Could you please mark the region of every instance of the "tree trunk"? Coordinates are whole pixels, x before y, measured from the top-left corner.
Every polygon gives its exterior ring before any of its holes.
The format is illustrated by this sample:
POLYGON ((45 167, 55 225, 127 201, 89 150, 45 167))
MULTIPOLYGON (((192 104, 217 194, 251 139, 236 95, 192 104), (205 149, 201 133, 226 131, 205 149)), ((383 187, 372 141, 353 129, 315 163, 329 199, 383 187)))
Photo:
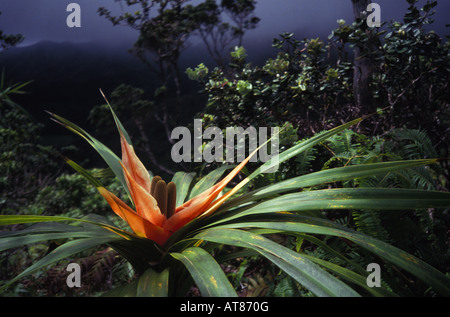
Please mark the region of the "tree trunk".
MULTIPOLYGON (((373 64, 370 58, 362 56, 361 49, 357 46, 354 47, 354 72, 353 87, 355 104, 360 111, 367 113, 373 111, 373 106, 372 97, 369 89, 369 85, 373 70, 373 64)), ((371 0, 351 0, 352 2, 355 21, 366 17, 362 14, 366 11, 367 7, 371 2, 371 0)), ((376 48, 366 47, 369 51, 376 48)), ((368 45, 372 46, 369 40, 368 45)))

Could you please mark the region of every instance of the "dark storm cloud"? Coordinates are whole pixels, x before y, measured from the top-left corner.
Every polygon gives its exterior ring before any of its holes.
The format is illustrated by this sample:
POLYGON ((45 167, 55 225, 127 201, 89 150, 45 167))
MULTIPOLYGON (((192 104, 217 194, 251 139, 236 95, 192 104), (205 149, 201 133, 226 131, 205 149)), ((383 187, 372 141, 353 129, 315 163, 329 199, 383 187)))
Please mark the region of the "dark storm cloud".
MULTIPOLYGON (((7 33, 15 34, 19 33, 24 35, 26 39, 25 44, 43 40, 85 42, 121 43, 132 44, 136 38, 137 33, 129 28, 117 26, 113 27, 111 23, 96 13, 99 7, 104 6, 118 13, 122 10, 120 4, 112 0, 77 0, 73 1, 51 0, 1 0, 0 9, 3 13, 0 17, 0 28, 7 33), (69 14, 66 10, 67 5, 72 2, 78 3, 81 7, 82 28, 67 28, 66 19, 69 14)), ((336 25, 336 20, 342 18, 349 22, 353 21, 351 0, 259 0, 255 14, 262 19, 258 28, 248 33, 247 36, 253 38, 272 38, 283 32, 294 32, 302 36, 320 36, 327 35, 336 25)), ((379 3, 382 9, 382 20, 401 19, 407 7, 406 0, 379 0, 374 2, 379 3)), ((450 12, 450 1, 441 0, 437 9, 437 24, 442 28, 448 21, 448 12, 450 12)), ((423 5, 426 1, 420 0, 423 5)), ((197 0, 193 3, 201 1, 197 0)))
POLYGON ((24 35, 26 39, 25 43, 31 43, 43 40, 58 41, 88 42, 93 41, 107 42, 122 41, 129 42, 136 37, 136 31, 123 27, 113 27, 111 23, 104 18, 98 15, 97 9, 102 6, 106 6, 116 12, 120 12, 120 6, 115 2, 111 0, 80 0, 72 1, 50 0, 4 0, 0 2, 0 11, 2 11, 0 18, 0 28, 7 33, 15 34, 19 33, 24 35), (66 23, 66 19, 71 12, 66 12, 67 6, 71 2, 78 3, 81 8, 81 28, 69 28, 66 23))
MULTIPOLYGON (((308 36, 319 36, 328 35, 337 25, 337 19, 344 19, 348 23, 353 22, 353 10, 351 0, 260 0, 256 11, 257 15, 262 18, 261 24, 255 32, 260 32, 267 35, 274 36, 281 32, 301 32, 308 36)), ((381 10, 381 21, 402 20, 409 5, 406 0, 374 0, 371 2, 380 4, 381 10)), ((443 32, 445 24, 450 23, 450 1, 446 0, 439 0, 435 16, 436 22, 436 26, 443 32)), ((420 0, 417 6, 419 8, 426 4, 426 0, 420 0)))

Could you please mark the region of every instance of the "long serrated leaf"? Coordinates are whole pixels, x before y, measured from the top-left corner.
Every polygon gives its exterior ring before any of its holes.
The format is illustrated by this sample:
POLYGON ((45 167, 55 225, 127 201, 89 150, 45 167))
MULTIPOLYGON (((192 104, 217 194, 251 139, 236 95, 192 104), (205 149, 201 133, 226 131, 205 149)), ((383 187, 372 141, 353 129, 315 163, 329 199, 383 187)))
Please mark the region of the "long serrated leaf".
POLYGON ((225 275, 221 267, 207 251, 199 247, 191 247, 186 249, 181 253, 170 253, 174 258, 180 261, 187 267, 202 295, 202 296, 215 297, 236 297, 237 295, 231 284, 225 275))
POLYGON ((369 287, 367 283, 367 277, 356 273, 350 270, 330 262, 307 254, 303 254, 304 257, 317 264, 334 273, 341 277, 348 282, 352 283, 360 287, 365 289, 366 291, 374 296, 380 297, 383 296, 397 296, 396 294, 390 291, 384 287, 369 287))
POLYGON ((426 208, 450 207, 450 193, 446 192, 412 189, 386 188, 339 188, 335 189, 327 189, 288 194, 269 200, 263 202, 231 217, 241 217, 245 215, 289 211, 308 211, 338 209, 360 209, 383 210, 404 210, 426 208))
MULTIPOLYGON (((29 234, 19 236, 15 235, 10 237, 1 237, 0 242, 0 251, 25 245, 29 245, 35 243, 52 240, 62 239, 79 238, 92 238, 93 236, 92 232, 81 231, 77 232, 61 232, 49 233, 33 234, 29 234)), ((115 239, 117 237, 110 232, 109 236, 115 239)), ((103 236, 107 236, 106 234, 103 236)), ((98 235, 95 236, 98 237, 98 235)))
POLYGON ((260 235, 245 231, 233 229, 214 228, 203 231, 194 238, 212 242, 253 249, 274 263, 317 296, 344 296, 351 297, 360 295, 347 285, 301 255, 260 235))
POLYGON ((77 219, 69 217, 59 216, 45 216, 25 215, 0 215, 0 225, 10 225, 30 223, 46 222, 57 221, 79 221, 79 219, 77 219))
POLYGON ((436 163, 439 159, 420 159, 418 160, 396 161, 356 165, 341 167, 315 172, 309 174, 296 177, 263 187, 254 191, 247 193, 224 204, 224 209, 236 206, 253 200, 260 199, 307 187, 336 182, 372 176, 391 172, 394 173, 404 169, 436 163))
POLYGON ((319 234, 335 236, 345 238, 355 243, 416 276, 423 281, 434 288, 438 292, 445 296, 450 296, 450 279, 432 266, 408 253, 389 244, 353 230, 347 228, 328 220, 291 214, 279 213, 273 213, 275 214, 255 215, 246 219, 248 221, 237 221, 234 223, 225 224, 215 228, 260 228, 277 230, 288 234, 292 232, 297 233, 319 234))
POLYGON ((86 219, 81 218, 81 219, 62 216, 48 216, 20 215, 0 215, 0 226, 3 225, 26 224, 31 223, 54 222, 65 222, 63 221, 85 223, 95 225, 113 232, 124 239, 130 240, 135 235, 111 225, 107 223, 103 223, 89 220, 87 216, 86 219))
POLYGON ((44 222, 42 223, 38 223, 34 224, 27 228, 20 230, 8 231, 4 231, 0 232, 0 239, 6 237, 19 236, 29 234, 49 233, 70 232, 76 232, 81 230, 75 226, 73 226, 61 223, 53 222, 44 222))
POLYGON ((109 102, 102 90, 100 90, 100 91, 108 106, 112 114, 117 127, 119 131, 121 131, 122 134, 125 138, 128 144, 132 145, 131 139, 130 138, 128 134, 123 125, 117 116, 109 102))
POLYGON ((60 239, 84 238, 105 237, 109 236, 113 238, 117 237, 113 231, 105 228, 104 223, 99 226, 99 222, 93 222, 85 217, 85 219, 91 222, 82 222, 78 225, 71 225, 55 222, 46 222, 34 224, 31 226, 22 230, 0 232, 0 251, 20 246, 46 241, 60 239))

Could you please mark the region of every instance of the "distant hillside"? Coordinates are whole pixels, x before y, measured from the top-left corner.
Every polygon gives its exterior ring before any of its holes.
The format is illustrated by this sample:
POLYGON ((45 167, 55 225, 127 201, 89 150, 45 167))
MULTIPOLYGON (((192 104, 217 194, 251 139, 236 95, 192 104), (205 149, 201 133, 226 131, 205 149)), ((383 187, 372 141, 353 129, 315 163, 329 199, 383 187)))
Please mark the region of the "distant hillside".
MULTIPOLYGON (((144 89, 150 96, 159 85, 158 79, 139 59, 128 52, 128 48, 122 47, 106 46, 90 43, 51 42, 47 41, 24 47, 18 47, 0 53, 0 68, 5 70, 6 77, 11 83, 19 82, 34 81, 25 89, 30 93, 24 96, 15 97, 17 102, 21 104, 39 119, 46 117, 44 110, 54 111, 69 116, 74 120, 84 120, 88 112, 94 106, 104 102, 99 92, 100 87, 107 95, 121 83, 127 83, 144 89)), ((202 45, 195 45, 188 48, 181 61, 181 71, 188 67, 194 67, 202 62, 212 65, 210 57, 202 45)), ((264 43, 254 43, 250 46, 262 46, 263 48, 254 49, 250 48, 249 51, 257 51, 259 56, 253 56, 253 63, 262 60, 261 56, 271 53, 270 41, 264 43)), ((188 80, 186 75, 186 81, 183 86, 186 93, 193 91, 197 92, 199 87, 195 83, 188 80)))
POLYGON ((102 47, 87 43, 79 44, 69 43, 41 42, 31 46, 16 48, 0 53, 0 68, 5 70, 6 78, 12 82, 20 82, 33 81, 26 89, 30 94, 15 99, 34 115, 40 118, 40 113, 44 110, 56 111, 64 115, 69 114, 76 119, 84 119, 90 108, 103 102, 99 92, 99 87, 108 93, 121 83, 128 83, 144 88, 154 85, 156 80, 145 66, 135 57, 128 53, 125 48, 102 47))
MULTIPOLYGON (((36 120, 44 125, 42 133, 44 143, 61 146, 68 145, 74 145, 80 148, 85 148, 84 140, 66 131, 50 120, 46 110, 59 114, 78 124, 89 131, 94 132, 87 120, 89 112, 93 107, 105 103, 98 89, 103 90, 107 96, 120 84, 125 83, 144 89, 150 99, 159 84, 158 78, 137 58, 129 53, 128 48, 108 46, 108 47, 90 43, 74 43, 40 42, 33 45, 22 47, 17 47, 0 53, 0 69, 4 69, 7 80, 12 83, 32 81, 25 89, 28 93, 21 96, 14 96, 14 100, 30 112, 36 120)), ((195 114, 203 109, 205 105, 205 97, 198 94, 200 89, 199 84, 190 80, 184 75, 183 88, 183 113, 177 115, 184 121, 178 124, 185 125, 192 123, 195 114)), ((212 68, 211 59, 203 46, 199 44, 188 48, 182 58, 180 67, 182 74, 187 67, 194 67, 203 62, 212 68)), ((267 55, 272 55, 273 51, 269 41, 260 42, 256 40, 252 45, 248 45, 249 58, 255 64, 262 62, 267 55)), ((150 121, 148 128, 158 148, 164 143, 165 133, 150 121)), ((105 141, 111 145, 118 143, 111 139, 105 141)), ((168 150, 161 148, 162 153, 168 150)))
MULTIPOLYGON (((0 53, 0 69, 5 70, 5 78, 11 83, 34 81, 23 89, 29 92, 25 95, 15 95, 13 99, 31 113, 37 122, 42 123, 44 127, 42 133, 44 144, 49 144, 61 146, 74 145, 81 149, 91 150, 82 139, 67 131, 51 120, 45 110, 59 114, 76 123, 93 133, 95 129, 88 124, 87 119, 90 110, 97 105, 104 104, 104 100, 99 91, 100 87, 107 96, 119 85, 124 83, 143 88, 150 97, 159 85, 157 77, 137 58, 129 53, 125 47, 108 47, 87 43, 69 43, 41 42, 30 46, 14 48, 0 53)), ((198 102, 194 101, 187 105, 186 110, 192 116, 204 107, 204 102, 198 102)), ((196 87, 188 90, 197 93, 199 89, 196 83, 187 80, 185 86, 196 87)), ((101 140, 113 146, 117 143, 114 139, 101 140)), ((85 151, 79 150, 81 159, 85 151)), ((191 121, 188 115, 184 115, 187 120, 191 121)), ((155 138, 160 137, 156 131, 155 138)), ((187 103, 191 99, 185 98, 187 103)))

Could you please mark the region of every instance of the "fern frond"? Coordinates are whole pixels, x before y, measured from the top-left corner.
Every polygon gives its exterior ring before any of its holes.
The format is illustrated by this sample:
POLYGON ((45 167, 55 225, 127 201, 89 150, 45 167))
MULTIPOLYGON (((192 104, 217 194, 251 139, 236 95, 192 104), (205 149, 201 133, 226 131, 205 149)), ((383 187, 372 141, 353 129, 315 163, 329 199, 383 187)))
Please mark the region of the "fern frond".
POLYGON ((405 159, 411 159, 424 158, 437 157, 437 152, 433 146, 431 141, 426 132, 416 129, 395 129, 386 135, 397 142, 399 154, 405 159))
POLYGON ((295 160, 297 168, 299 175, 305 174, 305 173, 309 172, 312 167, 312 162, 316 159, 317 153, 317 149, 313 147, 301 153, 301 155, 298 155, 295 160))
POLYGON ((352 214, 353 219, 356 226, 357 230, 364 233, 377 238, 385 242, 390 243, 389 233, 387 231, 384 227, 382 221, 382 215, 379 211, 367 210, 363 210, 361 211, 353 211, 352 214))

